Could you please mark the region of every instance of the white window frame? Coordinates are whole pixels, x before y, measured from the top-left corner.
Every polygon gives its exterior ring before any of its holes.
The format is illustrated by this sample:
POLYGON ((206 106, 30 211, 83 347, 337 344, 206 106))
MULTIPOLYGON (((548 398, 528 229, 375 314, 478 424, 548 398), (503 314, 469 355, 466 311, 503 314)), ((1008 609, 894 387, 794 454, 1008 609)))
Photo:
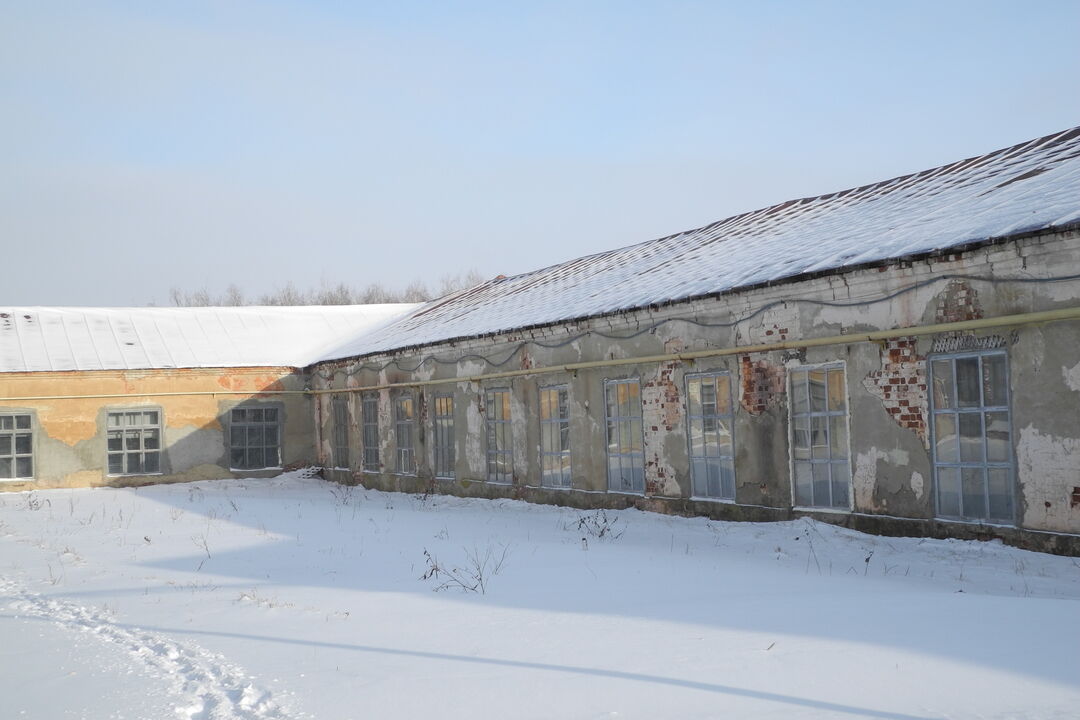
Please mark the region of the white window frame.
POLYGON ((487 466, 487 483, 508 485, 513 483, 512 423, 512 396, 510 387, 487 388, 484 393, 485 403, 486 454, 487 466), (496 402, 497 397, 506 396, 503 402, 496 402))
POLYGON ((377 473, 381 472, 380 461, 379 410, 379 391, 363 391, 361 395, 361 432, 362 448, 361 453, 362 471, 366 473, 377 473))
POLYGON ((572 485, 572 468, 571 445, 572 441, 569 430, 570 408, 570 386, 566 384, 557 384, 539 388, 540 472, 541 486, 552 489, 570 489, 572 485), (554 408, 554 415, 550 414, 554 408))
POLYGON ((640 380, 636 377, 623 379, 605 379, 604 384, 604 394, 603 398, 606 436, 606 456, 608 487, 608 493, 639 495, 645 495, 644 450, 644 424, 640 380), (617 389, 622 386, 636 389, 636 402, 631 401, 636 414, 626 415, 617 414, 621 412, 617 389), (616 414, 612 415, 612 407, 609 401, 609 392, 612 388, 616 394, 616 414), (640 450, 633 449, 633 440, 635 436, 640 444, 640 450), (630 438, 629 450, 623 443, 625 438, 630 438), (611 437, 613 425, 616 429, 615 438, 611 437), (628 427, 628 433, 622 433, 623 426, 628 427), (628 470, 630 480, 627 482, 628 470))
POLYGON ((732 394, 732 373, 725 370, 686 374, 684 379, 686 388, 686 411, 688 454, 691 480, 691 499, 726 502, 735 502, 736 484, 734 461, 735 425, 734 400, 732 394), (710 414, 705 413, 706 404, 699 398, 700 414, 693 413, 691 385, 698 381, 704 390, 704 380, 712 380, 717 390, 714 405, 716 411, 710 414), (719 388, 722 381, 726 389, 727 411, 722 413, 719 404, 719 388), (716 482, 717 492, 710 492, 712 467, 716 467, 716 482), (695 439, 700 435, 702 454, 695 454, 695 439), (723 435, 721 429, 725 423, 727 432, 727 452, 724 451, 723 435), (710 452, 709 434, 716 435, 715 451, 710 452), (716 424, 710 433, 709 420, 716 424))
POLYGON ((792 506, 797 509, 819 512, 833 512, 848 513, 852 511, 854 495, 852 477, 850 430, 850 402, 846 364, 842 361, 788 367, 788 392, 790 465, 792 506), (829 401, 828 372, 838 370, 842 373, 844 407, 842 411, 831 409, 829 401), (828 490, 828 502, 816 503, 813 471, 815 466, 824 466, 829 473, 828 490), (825 410, 815 410, 811 390, 810 373, 826 372, 824 389, 825 397, 825 410), (826 458, 814 457, 814 439, 814 419, 823 419, 827 454, 826 458), (795 388, 795 374, 806 373, 807 403, 805 412, 797 411, 795 388), (800 502, 798 490, 800 465, 805 465, 810 474, 811 503, 800 502), (835 467, 844 467, 846 491, 842 493, 842 505, 833 497, 837 489, 832 477, 835 467), (808 444, 806 448, 808 457, 800 457, 797 436, 800 430, 798 419, 806 418, 805 429, 808 444), (839 428, 845 435, 843 445, 844 457, 834 456, 832 437, 839 428))

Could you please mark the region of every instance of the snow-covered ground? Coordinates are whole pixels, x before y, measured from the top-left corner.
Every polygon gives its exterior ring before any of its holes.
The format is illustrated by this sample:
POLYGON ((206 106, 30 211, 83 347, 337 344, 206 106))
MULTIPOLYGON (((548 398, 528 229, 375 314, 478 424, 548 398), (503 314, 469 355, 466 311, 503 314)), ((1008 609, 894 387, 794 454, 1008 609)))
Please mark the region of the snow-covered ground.
POLYGON ((806 520, 774 524, 724 523, 630 511, 601 514, 520 503, 387 494, 287 474, 272 480, 251 479, 129 489, 54 491, 0 495, 0 715, 5 718, 293 719, 496 718, 1075 718, 1080 716, 1080 561, 984 543, 872 537, 806 520))

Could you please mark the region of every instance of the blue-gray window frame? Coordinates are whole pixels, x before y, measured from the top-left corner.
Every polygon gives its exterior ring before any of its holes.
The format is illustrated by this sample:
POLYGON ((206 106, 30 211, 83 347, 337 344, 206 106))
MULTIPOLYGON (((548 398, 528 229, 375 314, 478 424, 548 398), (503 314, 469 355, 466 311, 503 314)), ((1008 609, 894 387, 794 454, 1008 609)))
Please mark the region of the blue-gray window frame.
POLYGON ((379 412, 379 391, 367 391, 361 393, 362 457, 362 471, 376 473, 380 472, 380 463, 379 412))
POLYGON ((487 474, 487 481, 491 483, 504 484, 513 484, 512 437, 512 400, 510 388, 506 387, 485 389, 485 410, 487 474), (496 396, 505 395, 505 401, 496 403, 496 396), (506 410, 502 413, 496 412, 496 408, 506 410))
POLYGON ((930 440, 933 466, 935 514, 937 518, 966 522, 1012 525, 1016 524, 1016 477, 1011 408, 1010 367, 1008 354, 1004 348, 998 349, 936 354, 927 358, 928 390, 930 413, 930 440), (959 406, 960 385, 957 375, 957 360, 977 359, 979 400, 978 405, 959 406), (988 454, 987 417, 991 413, 1005 413, 1008 433, 1006 460, 991 461, 988 454), (1003 388, 1004 404, 986 405, 986 383, 984 377, 984 357, 999 356, 1003 359, 1003 388), (974 416, 979 418, 981 454, 978 460, 962 460, 961 416, 974 416), (981 517, 965 512, 964 470, 980 470, 982 481, 982 504, 986 514, 981 517), (990 470, 1004 471, 1005 485, 1008 491, 1008 517, 991 517, 990 470), (956 450, 954 462, 940 457, 939 425, 943 416, 953 416, 956 450), (938 408, 936 363, 949 361, 951 372, 951 408, 938 408), (957 494, 957 513, 950 513, 942 507, 942 491, 944 484, 941 470, 955 473, 955 483, 957 494))
POLYGON ((409 475, 415 475, 417 471, 415 448, 415 442, 416 408, 414 396, 411 391, 402 391, 394 397, 395 441, 395 469, 398 474, 409 475))
POLYGON ((685 375, 688 455, 691 469, 691 498, 735 501, 734 442, 734 405, 732 394, 731 372, 727 371, 711 371, 685 375), (693 413, 691 384, 698 381, 704 389, 704 380, 713 380, 712 384, 717 390, 713 404, 715 412, 707 413, 703 395, 699 398, 700 413, 693 413), (727 412, 720 412, 719 401, 719 385, 722 380, 726 384, 727 412), (710 421, 714 428, 711 432, 716 435, 715 452, 710 452, 709 431, 710 421), (702 452, 696 455, 694 439, 700 430, 702 452), (720 431, 721 427, 726 427, 728 439, 725 453, 720 431))
POLYGON ((608 379, 604 381, 604 397, 605 423, 607 444, 606 449, 608 484, 608 492, 631 494, 644 494, 645 489, 644 470, 644 429, 640 380, 635 377, 627 379, 608 379), (622 415, 618 399, 618 386, 632 387, 636 389, 636 403, 632 399, 627 403, 637 414, 622 415), (616 397, 614 414, 613 414, 608 392, 613 389, 616 397), (638 439, 640 450, 634 449, 632 441, 634 437, 638 439), (629 449, 622 444, 625 438, 631 438, 629 449), (628 428, 628 432, 624 433, 622 428, 628 428))
POLYGON ((569 398, 570 386, 566 384, 539 387, 540 470, 541 476, 541 486, 558 489, 567 489, 571 487, 571 440, 569 430, 569 398), (545 405, 545 393, 554 394, 554 404, 549 396, 545 405), (545 417, 545 408, 549 411, 549 417, 545 417))
POLYGON ((850 399, 848 395, 846 366, 842 361, 790 368, 788 373, 789 417, 791 452, 791 475, 792 506, 797 507, 850 511, 852 507, 852 478, 849 423, 850 399), (844 405, 842 410, 833 409, 829 397, 829 371, 842 372, 844 405), (815 372, 824 372, 824 410, 815 410, 810 375, 815 372), (824 467, 828 472, 828 501, 823 503, 818 499, 813 475, 815 468, 824 467), (810 473, 810 503, 799 502, 799 464, 805 465, 810 473), (807 402, 805 411, 797 411, 795 389, 795 377, 799 374, 806 374, 807 402), (807 457, 799 457, 799 422, 800 418, 806 418, 807 445, 807 457), (814 445, 814 419, 824 420, 825 445, 814 445), (845 487, 841 503, 837 499, 837 481, 833 476, 835 468, 844 467, 843 480, 845 487), (841 428, 844 436, 842 444, 844 453, 843 457, 834 455, 836 430, 841 428), (828 450, 826 458, 814 457, 814 447, 824 447, 828 450), (834 423, 834 419, 839 419, 840 423, 834 423))
POLYGON ((433 395, 432 402, 433 442, 434 464, 434 474, 436 478, 445 479, 453 479, 456 475, 456 460, 454 414, 454 395, 445 393, 433 395))
POLYGON ((331 403, 333 424, 332 433, 332 443, 333 461, 335 468, 349 469, 349 410, 348 406, 349 398, 348 394, 334 394, 331 403))

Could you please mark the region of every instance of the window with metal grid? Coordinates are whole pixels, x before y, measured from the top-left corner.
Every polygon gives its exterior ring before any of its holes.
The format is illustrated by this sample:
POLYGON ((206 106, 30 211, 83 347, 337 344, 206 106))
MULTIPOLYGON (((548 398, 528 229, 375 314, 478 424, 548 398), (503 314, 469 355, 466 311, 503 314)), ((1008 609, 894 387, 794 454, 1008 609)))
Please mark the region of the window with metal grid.
POLYGON ((546 487, 561 488, 571 488, 571 462, 569 420, 569 387, 565 385, 540 388, 540 433, 541 485, 546 487))
POLYGON ((33 438, 32 419, 30 413, 1 413, 0 418, 0 480, 32 479, 34 475, 33 460, 33 438))
POLYGON ((508 484, 513 482, 512 463, 511 410, 509 389, 489 389, 485 393, 486 403, 487 464, 487 478, 489 482, 508 484))
POLYGON ((107 412, 107 473, 114 476, 159 474, 161 470, 161 410, 133 409, 107 412))
POLYGON ((851 508, 847 397, 844 367, 840 364, 813 368, 795 368, 790 371, 790 405, 792 444, 794 505, 801 507, 851 508))
POLYGON ((609 380, 605 382, 605 403, 607 434, 608 488, 612 492, 644 493, 644 465, 642 411, 639 380, 634 378, 625 380, 609 380))
POLYGON ((411 393, 406 392, 398 395, 394 402, 395 415, 396 467, 396 471, 401 474, 416 474, 414 439, 414 408, 413 397, 411 393))
POLYGON ((731 399, 730 374, 717 372, 698 374, 687 376, 687 414, 692 492, 693 497, 735 500, 735 487, 733 449, 733 428, 734 420, 731 399))
POLYGON ((1014 475, 1007 359, 1005 351, 985 351, 932 357, 930 362, 931 430, 937 513, 942 518, 1010 524, 1015 523, 1014 475))
POLYGON ((280 407, 266 406, 250 406, 231 409, 230 418, 230 468, 237 470, 264 469, 276 469, 282 466, 280 441, 281 437, 280 424, 282 413, 280 407))
POLYGON ((454 426, 454 399, 452 395, 436 395, 433 399, 433 418, 434 470, 436 478, 454 478, 456 460, 454 426))
POLYGON ((362 452, 362 469, 366 472, 380 472, 380 449, 378 407, 378 392, 363 392, 361 401, 362 439, 363 443, 362 452))
POLYGON ((333 459, 335 467, 347 469, 349 465, 349 425, 348 396, 338 395, 333 397, 331 405, 333 420, 332 436, 333 446, 333 459))

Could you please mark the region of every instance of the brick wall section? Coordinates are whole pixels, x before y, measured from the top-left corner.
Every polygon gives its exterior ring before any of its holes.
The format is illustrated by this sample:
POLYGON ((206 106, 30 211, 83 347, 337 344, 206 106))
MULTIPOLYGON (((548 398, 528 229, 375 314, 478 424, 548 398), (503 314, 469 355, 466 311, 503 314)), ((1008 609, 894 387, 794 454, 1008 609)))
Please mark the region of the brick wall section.
POLYGON ((781 398, 785 391, 785 368, 780 365, 774 365, 763 359, 753 362, 749 355, 741 355, 740 359, 741 371, 740 375, 741 383, 740 402, 743 408, 753 415, 760 415, 781 398))
POLYGON ((911 337, 889 339, 881 349, 882 369, 868 374, 862 383, 867 391, 879 398, 887 413, 900 427, 914 431, 925 445, 927 444, 927 400, 926 357, 918 355, 916 338, 911 337))
MULTIPOLYGON (((681 393, 678 384, 673 378, 675 371, 680 368, 681 361, 675 360, 659 364, 656 373, 642 384, 642 416, 645 439, 644 449, 645 469, 645 494, 650 495, 678 496, 680 492, 674 470, 666 456, 665 445, 667 434, 676 428, 683 413, 681 393)), ((682 340, 672 339, 665 342, 665 352, 674 353, 683 350, 682 340)))
POLYGON ((983 318, 983 310, 979 301, 977 292, 967 280, 955 279, 950 281, 939 297, 936 318, 937 323, 957 322, 983 318))

